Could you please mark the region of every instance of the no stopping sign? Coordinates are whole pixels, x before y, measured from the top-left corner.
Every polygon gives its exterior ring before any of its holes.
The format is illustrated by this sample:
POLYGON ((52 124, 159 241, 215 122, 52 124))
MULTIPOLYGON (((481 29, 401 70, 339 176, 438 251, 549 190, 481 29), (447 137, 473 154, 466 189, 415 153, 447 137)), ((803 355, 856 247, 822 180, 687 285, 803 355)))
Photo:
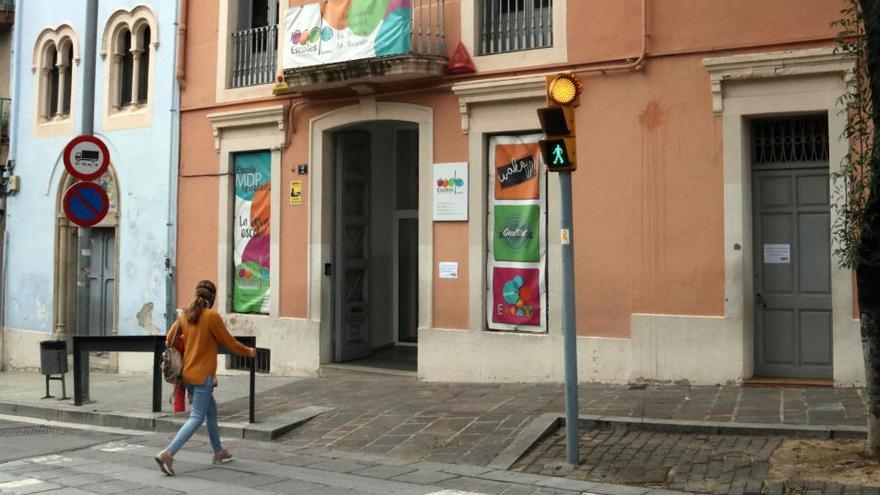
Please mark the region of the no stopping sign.
POLYGON ((63 160, 66 170, 74 177, 80 180, 87 181, 93 180, 101 176, 108 168, 110 161, 108 147, 94 135, 80 135, 69 142, 63 151, 63 160))

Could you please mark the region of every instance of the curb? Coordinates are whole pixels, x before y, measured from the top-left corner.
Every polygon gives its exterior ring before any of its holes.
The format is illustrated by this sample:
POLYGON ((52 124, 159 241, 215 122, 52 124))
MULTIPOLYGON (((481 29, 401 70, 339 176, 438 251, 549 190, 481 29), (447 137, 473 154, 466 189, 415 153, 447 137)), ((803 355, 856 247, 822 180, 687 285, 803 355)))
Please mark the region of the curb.
MULTIPOLYGON (((867 427, 853 426, 827 426, 762 423, 723 422, 672 420, 595 415, 579 415, 580 428, 619 428, 643 431, 695 434, 780 436, 833 439, 840 438, 864 438, 867 434, 867 427)), ((545 413, 536 418, 520 432, 517 436, 488 466, 500 470, 507 470, 517 462, 525 453, 542 439, 557 429, 565 425, 565 413, 545 413)))
MULTIPOLYGON (((804 425, 763 423, 693 421, 594 415, 579 415, 580 426, 586 428, 605 427, 626 428, 644 431, 650 431, 676 433, 709 434, 785 436, 834 439, 839 438, 863 438, 867 433, 867 427, 853 426, 811 425, 804 425)), ((564 414, 558 414, 559 419, 564 425, 565 421, 564 414)))
MULTIPOLYGON (((56 421, 143 431, 164 432, 174 432, 186 421, 185 417, 172 415, 167 413, 120 413, 83 410, 74 406, 49 407, 0 401, 0 413, 56 421)), ((332 408, 316 406, 310 406, 267 418, 257 423, 220 423, 219 428, 221 436, 262 441, 270 441, 299 426, 319 415, 332 410, 332 408)))

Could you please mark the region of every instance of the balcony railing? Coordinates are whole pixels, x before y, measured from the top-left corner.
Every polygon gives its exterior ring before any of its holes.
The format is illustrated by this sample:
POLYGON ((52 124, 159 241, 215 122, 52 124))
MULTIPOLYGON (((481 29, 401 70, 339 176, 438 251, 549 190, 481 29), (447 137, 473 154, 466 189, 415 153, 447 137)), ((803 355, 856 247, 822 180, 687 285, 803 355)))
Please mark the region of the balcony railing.
POLYGON ((412 52, 416 54, 425 55, 446 56, 446 50, 445 0, 413 0, 413 31, 412 52))
POLYGON ((521 0, 512 2, 508 0, 480 0, 480 54, 486 55, 491 54, 543 48, 552 46, 552 0, 521 0))
POLYGON ((273 82, 275 77, 277 56, 277 35, 278 29, 276 25, 272 25, 234 32, 232 34, 233 55, 232 84, 233 88, 265 84, 273 82))
POLYGON ((7 13, 15 11, 15 0, 0 0, 0 12, 4 12, 7 13))

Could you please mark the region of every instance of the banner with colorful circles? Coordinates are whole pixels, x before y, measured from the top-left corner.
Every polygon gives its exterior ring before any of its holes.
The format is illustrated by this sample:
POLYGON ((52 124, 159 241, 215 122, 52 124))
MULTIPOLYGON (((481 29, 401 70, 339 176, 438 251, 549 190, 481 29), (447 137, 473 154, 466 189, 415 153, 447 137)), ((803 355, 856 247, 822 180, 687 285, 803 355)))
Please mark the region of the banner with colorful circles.
POLYGON ((488 316, 488 329, 536 332, 546 332, 546 313, 547 301, 546 278, 546 174, 542 172, 539 142, 543 135, 532 134, 517 136, 494 136, 489 140, 488 229, 488 243, 489 253, 487 266, 488 316))
POLYGON ((409 53, 411 49, 412 27, 412 0, 322 0, 288 9, 285 15, 285 38, 283 60, 284 70, 368 58, 409 53))
POLYGON ((271 192, 271 159, 269 151, 238 153, 234 155, 235 205, 233 256, 235 270, 233 288, 233 311, 240 313, 269 313, 270 265, 270 214, 271 192))

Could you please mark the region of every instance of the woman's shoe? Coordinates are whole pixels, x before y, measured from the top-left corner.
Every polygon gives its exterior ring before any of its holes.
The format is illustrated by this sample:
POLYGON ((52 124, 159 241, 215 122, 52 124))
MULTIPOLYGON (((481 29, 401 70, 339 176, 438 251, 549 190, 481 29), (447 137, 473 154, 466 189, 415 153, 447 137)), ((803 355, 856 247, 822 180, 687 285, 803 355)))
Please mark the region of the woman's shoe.
POLYGON ((173 468, 173 456, 168 450, 163 450, 157 454, 154 458, 164 474, 171 476, 175 475, 173 468))
POLYGON ((224 449, 219 452, 215 453, 213 457, 212 464, 216 465, 231 461, 232 459, 232 454, 228 450, 224 449))

